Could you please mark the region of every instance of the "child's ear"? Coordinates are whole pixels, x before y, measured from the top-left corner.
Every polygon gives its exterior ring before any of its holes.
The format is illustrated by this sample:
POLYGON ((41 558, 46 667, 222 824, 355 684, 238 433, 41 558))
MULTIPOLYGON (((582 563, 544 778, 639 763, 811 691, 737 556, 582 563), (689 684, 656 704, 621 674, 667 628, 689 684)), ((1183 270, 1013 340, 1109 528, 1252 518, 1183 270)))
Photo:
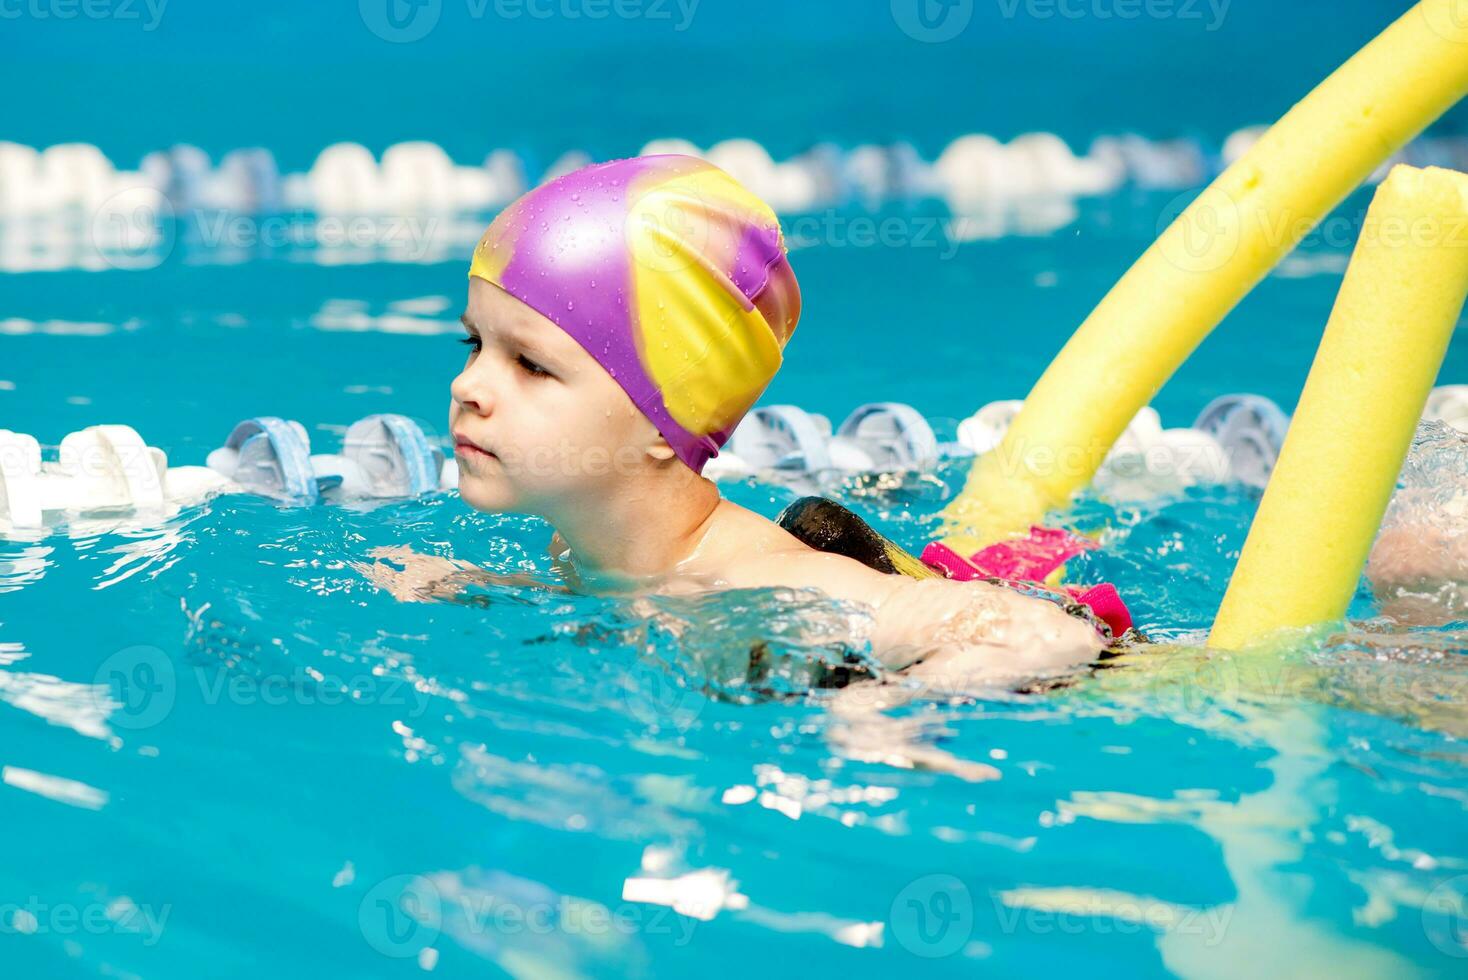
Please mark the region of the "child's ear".
POLYGON ((659 435, 657 439, 649 445, 647 452, 650 457, 661 462, 665 462, 675 458, 675 453, 664 437, 659 435))

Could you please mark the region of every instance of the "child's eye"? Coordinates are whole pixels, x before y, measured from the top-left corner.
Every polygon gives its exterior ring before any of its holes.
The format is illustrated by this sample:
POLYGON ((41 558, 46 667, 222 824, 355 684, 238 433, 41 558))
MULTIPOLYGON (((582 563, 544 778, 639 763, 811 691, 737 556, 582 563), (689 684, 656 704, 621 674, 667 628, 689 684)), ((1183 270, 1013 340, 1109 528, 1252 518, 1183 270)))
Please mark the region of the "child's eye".
POLYGON ((466 345, 471 347, 474 353, 478 353, 482 348, 482 343, 480 337, 471 335, 459 339, 459 343, 466 345))
POLYGON ((517 363, 529 374, 536 377, 549 377, 550 373, 533 361, 522 354, 517 357, 517 363))

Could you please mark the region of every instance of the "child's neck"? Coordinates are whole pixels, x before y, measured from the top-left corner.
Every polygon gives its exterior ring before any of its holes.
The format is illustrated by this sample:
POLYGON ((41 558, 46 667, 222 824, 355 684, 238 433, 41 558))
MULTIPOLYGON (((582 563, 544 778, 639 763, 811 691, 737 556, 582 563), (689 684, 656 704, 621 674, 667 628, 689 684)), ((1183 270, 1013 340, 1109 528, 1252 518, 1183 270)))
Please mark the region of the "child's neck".
POLYGON ((596 500, 596 505, 578 508, 553 520, 554 526, 570 551, 570 558, 585 587, 597 591, 633 588, 665 577, 697 550, 721 501, 716 485, 686 469, 687 476, 642 483, 596 500))

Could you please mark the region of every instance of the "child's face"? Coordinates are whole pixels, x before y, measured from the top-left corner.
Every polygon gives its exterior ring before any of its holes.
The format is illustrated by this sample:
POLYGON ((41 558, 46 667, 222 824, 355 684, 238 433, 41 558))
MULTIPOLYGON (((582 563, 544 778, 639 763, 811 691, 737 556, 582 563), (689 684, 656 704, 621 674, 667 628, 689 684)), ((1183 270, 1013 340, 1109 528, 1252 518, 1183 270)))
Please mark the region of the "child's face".
POLYGON ((551 321, 493 284, 473 277, 464 322, 472 341, 465 365, 451 385, 450 427, 455 437, 461 495, 470 506, 482 511, 515 511, 553 517, 562 507, 593 504, 632 472, 673 456, 664 439, 609 374, 577 343, 551 321))

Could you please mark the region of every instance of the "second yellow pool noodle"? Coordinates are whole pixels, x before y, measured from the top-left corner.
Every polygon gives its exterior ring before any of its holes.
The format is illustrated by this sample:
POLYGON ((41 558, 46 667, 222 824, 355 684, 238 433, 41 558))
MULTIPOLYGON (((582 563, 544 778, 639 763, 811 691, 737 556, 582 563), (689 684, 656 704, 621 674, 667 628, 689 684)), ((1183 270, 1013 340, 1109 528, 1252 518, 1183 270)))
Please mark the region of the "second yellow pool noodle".
POLYGON ((1315 225, 1396 151, 1468 93, 1468 0, 1422 0, 1286 114, 1257 144, 1204 191, 1154 243, 1083 323, 1036 384, 999 448, 977 459, 962 493, 943 510, 945 543, 964 554, 1026 528, 1088 483, 1121 433, 1214 327, 1315 225))
POLYGON ((1444 169, 1397 166, 1377 191, 1287 437, 1210 636, 1210 646, 1235 650, 1278 630, 1333 621, 1345 616, 1468 293, 1468 176, 1444 169))

